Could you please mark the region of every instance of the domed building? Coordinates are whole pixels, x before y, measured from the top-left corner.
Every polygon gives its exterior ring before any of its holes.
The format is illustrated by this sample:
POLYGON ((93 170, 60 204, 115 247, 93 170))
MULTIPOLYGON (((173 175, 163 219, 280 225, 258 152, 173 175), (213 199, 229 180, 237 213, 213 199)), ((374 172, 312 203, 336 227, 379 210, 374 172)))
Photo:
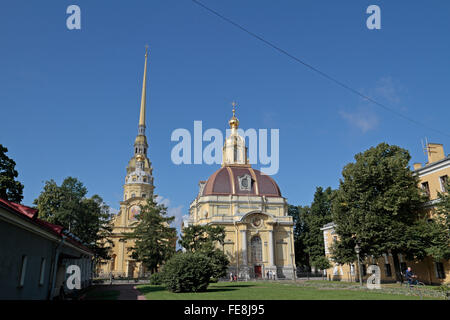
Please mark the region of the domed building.
POLYGON ((183 222, 183 227, 191 225, 221 225, 225 227, 226 235, 223 249, 230 261, 229 273, 237 274, 241 279, 258 278, 266 278, 269 270, 279 278, 293 279, 295 271, 295 261, 293 241, 293 222, 292 217, 288 215, 288 205, 277 184, 272 178, 251 167, 247 158, 247 149, 244 138, 238 134, 239 122, 235 115, 234 103, 233 106, 233 116, 229 122, 231 130, 230 136, 226 138, 223 149, 223 165, 205 181, 200 181, 198 195, 190 205, 189 218, 183 222))

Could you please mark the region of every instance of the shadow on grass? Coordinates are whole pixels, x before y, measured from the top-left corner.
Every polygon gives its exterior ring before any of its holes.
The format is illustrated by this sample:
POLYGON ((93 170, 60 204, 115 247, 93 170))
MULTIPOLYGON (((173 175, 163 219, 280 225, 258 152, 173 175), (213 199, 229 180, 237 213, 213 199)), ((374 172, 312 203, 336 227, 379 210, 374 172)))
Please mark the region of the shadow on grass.
MULTIPOLYGON (((236 285, 212 286, 210 285, 205 292, 204 290, 203 293, 225 292, 228 292, 237 290, 241 288, 252 287, 254 287, 254 285, 243 284, 241 285, 238 284, 236 285)), ((147 286, 143 285, 145 286, 138 286, 137 289, 144 295, 151 293, 164 291, 168 291, 169 292, 164 286, 148 285, 147 286)), ((192 292, 185 292, 188 293, 194 293, 192 292)), ((203 292, 199 292, 197 293, 201 293, 203 292)))
MULTIPOLYGON (((219 287, 226 288, 239 288, 254 287, 254 285, 246 284, 237 284, 233 285, 224 285, 219 287)), ((218 286, 217 288, 219 288, 218 286)))
POLYGON ((85 300, 117 300, 120 293, 118 290, 92 290, 86 294, 85 300))

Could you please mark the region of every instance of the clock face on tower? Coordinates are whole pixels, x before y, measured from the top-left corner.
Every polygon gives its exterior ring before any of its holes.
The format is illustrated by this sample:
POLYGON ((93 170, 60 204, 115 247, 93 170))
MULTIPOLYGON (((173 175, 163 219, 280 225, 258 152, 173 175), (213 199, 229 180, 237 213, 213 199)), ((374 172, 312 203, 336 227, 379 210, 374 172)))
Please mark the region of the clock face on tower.
POLYGON ((129 212, 129 220, 136 220, 136 217, 135 216, 140 213, 140 207, 136 205, 132 206, 129 212))

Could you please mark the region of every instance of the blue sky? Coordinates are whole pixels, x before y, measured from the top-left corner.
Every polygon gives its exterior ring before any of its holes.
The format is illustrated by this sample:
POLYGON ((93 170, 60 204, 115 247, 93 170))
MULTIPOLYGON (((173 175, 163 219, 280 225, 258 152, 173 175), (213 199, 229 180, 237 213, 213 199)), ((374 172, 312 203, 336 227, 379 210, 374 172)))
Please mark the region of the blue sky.
MULTIPOLYGON (((30 205, 39 194, 46 180, 53 179, 59 183, 67 176, 77 177, 88 187, 89 195, 98 194, 113 208, 119 208, 126 165, 132 154, 137 129, 145 43, 150 45, 147 105, 147 134, 149 142, 149 157, 153 164, 156 190, 177 217, 186 214, 190 203, 197 194, 198 180, 206 180, 219 165, 174 165, 169 156, 175 143, 170 141, 171 131, 183 127, 192 132, 194 120, 202 120, 204 129, 218 128, 224 131, 231 114, 230 101, 239 102, 238 115, 242 128, 275 128, 280 130, 280 170, 274 177, 290 203, 304 205, 311 203, 316 186, 337 188, 343 166, 352 161, 355 154, 381 142, 400 145, 410 151, 413 162, 425 162, 420 141, 426 137, 431 142, 443 143, 447 153, 450 147, 449 137, 413 124, 363 100, 221 20, 189 0, 141 1, 9 1, 0 3, 0 143, 9 149, 8 155, 16 161, 20 180, 25 186, 23 203, 30 205), (66 8, 73 3, 81 7, 82 30, 69 31, 66 27, 66 8)), ((203 3, 330 75, 421 123, 448 133, 450 78, 450 1, 324 1, 237 1, 203 0, 203 3), (373 3, 381 7, 381 30, 367 30, 365 9, 373 3)))

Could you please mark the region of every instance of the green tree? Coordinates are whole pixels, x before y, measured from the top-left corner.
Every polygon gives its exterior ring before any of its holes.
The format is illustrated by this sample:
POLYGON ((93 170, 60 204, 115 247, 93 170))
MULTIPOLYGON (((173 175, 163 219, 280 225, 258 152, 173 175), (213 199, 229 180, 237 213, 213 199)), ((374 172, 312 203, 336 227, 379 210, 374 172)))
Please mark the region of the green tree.
POLYGON ((209 249, 214 248, 217 243, 223 245, 225 237, 225 230, 223 226, 199 225, 191 225, 183 229, 183 233, 179 243, 182 247, 189 251, 195 252, 195 251, 203 249, 209 249))
POLYGON ((212 271, 211 273, 213 278, 218 279, 225 276, 230 261, 223 251, 223 247, 225 236, 225 229, 223 226, 199 225, 192 225, 183 229, 183 233, 181 238, 178 243, 189 252, 196 253, 194 252, 201 253, 209 259, 209 265, 212 271))
POLYGON ((397 146, 391 146, 385 143, 381 144, 355 156, 356 162, 347 164, 343 170, 339 188, 334 195, 332 213, 339 239, 333 247, 333 259, 341 263, 355 261, 355 254, 354 249, 357 242, 360 246, 362 257, 369 256, 380 257, 383 253, 392 252, 397 279, 400 280, 400 270, 398 258, 399 252, 409 257, 422 256, 425 249, 420 243, 420 238, 413 232, 423 212, 424 197, 420 193, 417 187, 418 179, 408 167, 410 156, 408 151, 397 146))
MULTIPOLYGON (((71 177, 65 178, 60 186, 52 179, 45 182, 44 188, 34 203, 39 208, 39 217, 51 223, 57 224, 62 226, 74 234, 73 229, 82 229, 76 226, 78 216, 83 214, 84 209, 82 203, 83 200, 87 194, 87 188, 77 178, 71 177)), ((81 235, 76 235, 80 237, 81 235)))
POLYGON ((107 259, 111 242, 109 238, 112 229, 110 224, 111 218, 109 207, 105 204, 100 196, 95 195, 90 198, 86 198, 87 191, 82 182, 75 178, 67 176, 59 187, 54 180, 46 181, 43 190, 34 202, 38 209, 39 218, 49 222, 63 226, 68 231, 80 239, 79 240, 94 252, 94 258, 97 262, 101 259, 107 259))
POLYGON ((438 202, 436 205, 436 212, 444 225, 446 225, 447 231, 448 233, 450 229, 450 222, 449 218, 450 210, 450 180, 447 180, 446 184, 445 185, 445 192, 438 192, 438 202))
POLYGON ((23 186, 20 182, 15 180, 18 176, 18 173, 15 169, 16 162, 10 158, 5 154, 9 151, 7 148, 0 144, 0 198, 17 203, 21 202, 23 198, 23 186))
POLYGON ((306 206, 292 207, 289 208, 289 214, 293 216, 294 224, 294 238, 297 264, 305 266, 309 268, 312 266, 319 269, 326 269, 328 265, 325 261, 326 260, 323 233, 320 229, 326 224, 332 221, 331 208, 331 198, 333 191, 329 186, 325 191, 322 187, 317 187, 314 195, 314 199, 310 207, 306 206))
POLYGON ((450 203, 450 197, 449 193, 450 189, 450 183, 448 180, 445 186, 445 192, 438 192, 438 201, 436 205, 435 210, 431 215, 431 218, 420 220, 417 224, 417 228, 416 232, 421 236, 421 243, 425 249, 425 254, 432 257, 436 261, 445 260, 450 258, 450 227, 449 223, 450 203))
POLYGON ((289 205, 288 210, 288 215, 292 216, 294 225, 293 232, 295 257, 296 265, 304 267, 310 267, 309 261, 309 257, 306 246, 304 242, 303 235, 307 231, 307 227, 305 219, 306 214, 309 212, 310 208, 307 206, 304 207, 300 206, 289 205))
POLYGON ((176 229, 171 227, 170 224, 176 217, 167 217, 167 209, 164 205, 156 203, 154 199, 148 199, 147 203, 141 207, 140 213, 135 216, 137 220, 130 226, 134 227, 132 232, 125 233, 125 239, 130 239, 134 240, 134 246, 129 249, 132 251, 132 258, 143 263, 145 267, 153 273, 157 271, 159 266, 170 259, 175 252, 176 236, 176 229))
POLYGON ((112 230, 111 219, 112 215, 111 215, 109 206, 105 203, 101 197, 97 195, 94 195, 90 198, 84 198, 81 203, 82 210, 81 214, 77 215, 75 219, 76 223, 73 229, 73 233, 79 235, 80 240, 87 244, 94 253, 95 262, 98 263, 102 260, 108 260, 112 244, 114 243, 110 240, 112 230))
POLYGON ((323 233, 320 229, 326 224, 332 222, 331 211, 331 200, 332 190, 329 186, 325 191, 322 187, 317 187, 314 195, 314 199, 311 205, 309 212, 304 212, 306 213, 304 218, 306 222, 307 228, 306 232, 303 233, 302 237, 308 252, 309 260, 309 265, 322 269, 321 267, 326 266, 324 262, 325 252, 323 233))

